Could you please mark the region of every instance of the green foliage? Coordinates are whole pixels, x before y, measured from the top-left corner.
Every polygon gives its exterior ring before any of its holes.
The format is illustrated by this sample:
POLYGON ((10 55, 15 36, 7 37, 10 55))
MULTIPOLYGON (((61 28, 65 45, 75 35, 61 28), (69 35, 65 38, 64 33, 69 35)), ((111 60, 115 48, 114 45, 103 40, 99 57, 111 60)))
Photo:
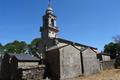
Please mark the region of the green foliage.
POLYGON ((0 42, 0 54, 2 54, 4 50, 4 48, 2 44, 0 42))
POLYGON ((0 42, 0 47, 2 47, 2 44, 0 42))
POLYGON ((32 40, 31 44, 32 48, 33 46, 38 47, 39 47, 40 44, 42 40, 40 39, 42 38, 36 38, 32 40))
POLYGON ((27 45, 26 42, 22 41, 16 41, 18 40, 14 41, 5 45, 5 51, 8 53, 16 53, 21 54, 19 53, 24 53, 24 49, 27 45))
POLYGON ((3 47, 1 43, 0 44, 0 49, 4 48, 3 47))
POLYGON ((109 53, 111 56, 111 58, 115 58, 116 56, 116 54, 120 54, 120 36, 115 36, 114 38, 113 36, 114 42, 111 42, 105 45, 104 47, 104 51, 105 53, 109 53))
POLYGON ((24 41, 18 41, 16 40, 12 42, 8 43, 7 44, 3 46, 4 45, 0 44, 0 54, 3 53, 14 53, 18 54, 23 53, 36 54, 36 52, 39 52, 39 46, 41 42, 41 38, 35 38, 35 40, 34 38, 30 44, 28 44, 24 41))
POLYGON ((116 35, 118 36, 114 36, 113 39, 115 43, 120 44, 120 35, 116 35))
POLYGON ((38 57, 40 57, 35 53, 39 53, 39 47, 42 41, 41 38, 35 38, 35 40, 34 38, 29 46, 30 50, 30 51, 32 54, 38 57))
POLYGON ((104 52, 108 53, 111 52, 115 52, 117 47, 117 44, 112 42, 104 46, 104 52))

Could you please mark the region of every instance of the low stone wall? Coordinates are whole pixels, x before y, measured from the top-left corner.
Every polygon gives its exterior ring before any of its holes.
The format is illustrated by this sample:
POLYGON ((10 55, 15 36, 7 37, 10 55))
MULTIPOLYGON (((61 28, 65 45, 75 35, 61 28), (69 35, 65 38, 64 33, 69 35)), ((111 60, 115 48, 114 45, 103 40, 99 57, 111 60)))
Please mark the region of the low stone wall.
POLYGON ((84 68, 84 74, 82 75, 86 75, 84 76, 89 75, 90 75, 98 73, 100 71, 100 67, 99 60, 90 58, 84 58, 84 64, 83 62, 84 68))
POLYGON ((39 65, 39 62, 18 62, 18 68, 26 68, 33 67, 34 65, 34 67, 39 65))
POLYGON ((106 61, 100 62, 100 69, 103 70, 113 69, 114 67, 115 60, 110 60, 112 61, 106 61))
POLYGON ((39 66, 41 67, 30 68, 22 69, 22 76, 23 74, 22 79, 27 80, 43 80, 44 72, 44 66, 39 66))

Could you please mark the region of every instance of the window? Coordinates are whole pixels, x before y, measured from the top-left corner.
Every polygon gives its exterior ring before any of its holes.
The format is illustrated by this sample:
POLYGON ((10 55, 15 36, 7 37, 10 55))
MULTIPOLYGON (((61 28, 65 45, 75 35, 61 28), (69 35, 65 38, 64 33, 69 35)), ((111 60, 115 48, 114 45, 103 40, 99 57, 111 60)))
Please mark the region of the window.
POLYGON ((51 23, 53 27, 54 25, 54 19, 51 19, 51 23))

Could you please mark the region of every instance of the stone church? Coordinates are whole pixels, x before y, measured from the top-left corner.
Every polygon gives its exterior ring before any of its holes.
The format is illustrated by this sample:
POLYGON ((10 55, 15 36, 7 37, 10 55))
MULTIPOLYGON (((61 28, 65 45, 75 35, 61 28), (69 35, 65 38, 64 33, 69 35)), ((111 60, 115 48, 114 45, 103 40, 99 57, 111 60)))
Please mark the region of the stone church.
POLYGON ((57 26, 56 22, 57 18, 54 13, 54 11, 49 3, 47 10, 46 8, 45 15, 43 17, 43 24, 40 28, 41 33, 42 43, 40 46, 41 53, 43 54, 46 67, 45 74, 46 72, 46 77, 48 77, 52 79, 53 80, 60 80, 72 78, 81 76, 82 75, 88 75, 93 74, 98 72, 100 68, 99 67, 99 62, 97 58, 97 54, 98 54, 97 48, 93 47, 78 43, 64 39, 58 37, 58 32, 60 31, 58 27, 57 26))

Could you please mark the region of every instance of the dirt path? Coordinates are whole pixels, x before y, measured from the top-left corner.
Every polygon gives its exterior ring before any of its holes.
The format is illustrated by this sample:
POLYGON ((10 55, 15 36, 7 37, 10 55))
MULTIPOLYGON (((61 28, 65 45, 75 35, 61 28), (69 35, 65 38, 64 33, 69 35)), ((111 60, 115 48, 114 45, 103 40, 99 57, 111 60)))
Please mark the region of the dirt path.
POLYGON ((73 79, 71 80, 120 80, 120 69, 114 69, 112 70, 108 70, 102 71, 94 75, 88 76, 84 76, 79 78, 73 79))

